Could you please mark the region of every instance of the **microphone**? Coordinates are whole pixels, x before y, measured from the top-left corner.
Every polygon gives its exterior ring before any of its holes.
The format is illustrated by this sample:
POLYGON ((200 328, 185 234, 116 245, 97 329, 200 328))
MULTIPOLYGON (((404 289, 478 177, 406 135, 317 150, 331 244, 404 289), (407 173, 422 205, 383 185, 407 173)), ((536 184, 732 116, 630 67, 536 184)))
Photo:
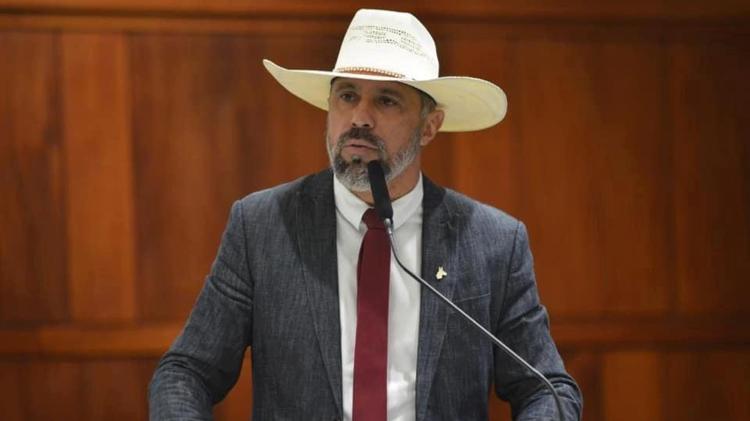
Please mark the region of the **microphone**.
POLYGON ((376 211, 384 222, 389 238, 392 251, 398 266, 424 287, 429 290, 447 305, 478 329, 499 348, 525 368, 541 381, 551 392, 555 401, 560 421, 564 421, 562 407, 560 399, 552 384, 546 377, 478 322, 465 312, 433 286, 404 266, 398 255, 395 241, 393 235, 393 229, 392 224, 393 212, 383 170, 379 161, 373 160, 368 163, 368 175, 376 211))
POLYGON ((392 225, 393 211, 387 185, 385 178, 384 171, 381 164, 378 160, 374 160, 367 163, 368 176, 374 201, 375 208, 378 214, 381 218, 386 226, 390 228, 392 225))

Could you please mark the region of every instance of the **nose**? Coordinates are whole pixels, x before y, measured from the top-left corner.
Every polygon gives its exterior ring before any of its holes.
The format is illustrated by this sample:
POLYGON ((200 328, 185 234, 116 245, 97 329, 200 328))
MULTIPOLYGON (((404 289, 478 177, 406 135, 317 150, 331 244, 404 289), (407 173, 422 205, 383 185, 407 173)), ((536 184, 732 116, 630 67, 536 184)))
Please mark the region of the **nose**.
POLYGON ((359 128, 367 128, 371 129, 374 128, 375 122, 373 117, 372 110, 370 106, 367 101, 359 101, 353 110, 352 117, 352 127, 359 128))

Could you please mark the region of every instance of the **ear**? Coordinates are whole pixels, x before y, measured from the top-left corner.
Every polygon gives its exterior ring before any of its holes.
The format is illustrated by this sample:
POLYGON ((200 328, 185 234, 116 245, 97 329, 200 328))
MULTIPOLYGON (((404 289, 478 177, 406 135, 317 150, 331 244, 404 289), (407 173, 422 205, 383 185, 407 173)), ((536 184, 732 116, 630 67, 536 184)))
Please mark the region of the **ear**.
POLYGON ((436 109, 427 115, 425 119, 424 125, 422 131, 422 135, 420 141, 420 146, 426 146, 434 139, 437 134, 443 123, 444 117, 444 111, 440 109, 436 109))

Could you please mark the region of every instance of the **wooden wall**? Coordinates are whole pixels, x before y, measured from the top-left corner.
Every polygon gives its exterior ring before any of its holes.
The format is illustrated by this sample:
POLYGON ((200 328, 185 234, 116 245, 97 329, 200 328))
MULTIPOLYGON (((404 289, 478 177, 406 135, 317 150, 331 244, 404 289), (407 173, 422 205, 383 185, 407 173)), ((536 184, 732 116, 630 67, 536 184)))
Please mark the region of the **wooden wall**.
MULTIPOLYGON (((334 63, 339 41, 355 8, 368 2, 236 0, 204 1, 149 0, 0 0, 0 406, 5 420, 128 420, 146 418, 146 387, 157 360, 177 334, 212 262, 232 201, 250 192, 323 168, 327 162, 323 145, 324 114, 284 92, 261 67, 264 56, 286 66, 327 69, 334 63)), ((750 420, 750 332, 747 302, 750 290, 750 4, 742 1, 463 1, 379 2, 379 6, 415 11, 436 36, 444 74, 468 74, 496 81, 509 94, 509 114, 502 124, 485 132, 443 135, 426 150, 426 172, 436 180, 517 215, 528 224, 542 297, 551 312, 553 331, 569 369, 584 389, 586 420, 750 420)), ((251 402, 248 362, 238 385, 217 411, 217 420, 247 419, 251 402)), ((493 420, 508 419, 505 404, 492 406, 493 420)))

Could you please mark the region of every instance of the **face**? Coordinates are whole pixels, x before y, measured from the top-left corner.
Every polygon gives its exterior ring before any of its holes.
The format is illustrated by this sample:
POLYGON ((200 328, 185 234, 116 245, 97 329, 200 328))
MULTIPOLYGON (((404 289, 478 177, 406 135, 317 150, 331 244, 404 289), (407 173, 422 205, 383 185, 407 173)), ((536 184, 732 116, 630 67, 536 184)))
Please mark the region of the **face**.
POLYGON ((435 135, 442 121, 442 111, 435 111, 426 116, 421 115, 422 102, 419 93, 412 87, 395 82, 391 82, 338 78, 332 83, 327 124, 327 147, 332 166, 338 179, 353 192, 369 191, 366 164, 372 160, 380 160, 383 165, 389 185, 395 180, 416 181, 419 173, 421 147, 429 143, 435 135))

